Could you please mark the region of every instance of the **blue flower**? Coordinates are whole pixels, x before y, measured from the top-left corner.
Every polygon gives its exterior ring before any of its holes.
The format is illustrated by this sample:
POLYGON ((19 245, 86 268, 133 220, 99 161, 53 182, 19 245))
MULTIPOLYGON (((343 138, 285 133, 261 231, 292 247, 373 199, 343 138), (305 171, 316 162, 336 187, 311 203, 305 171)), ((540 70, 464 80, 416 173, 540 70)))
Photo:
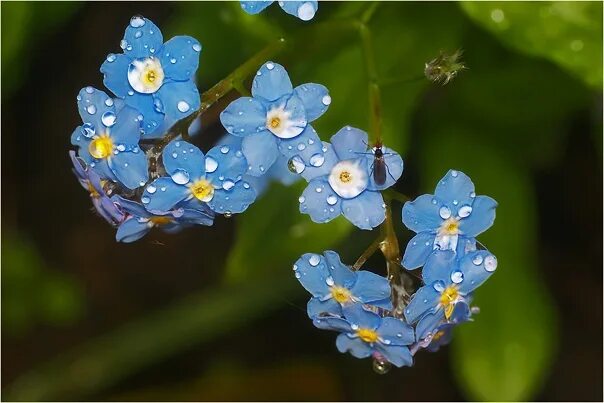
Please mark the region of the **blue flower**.
POLYGON ((452 316, 449 321, 442 322, 434 329, 425 329, 424 334, 418 336, 420 346, 431 352, 436 352, 443 346, 447 344, 451 341, 453 328, 459 324, 465 322, 472 320, 471 318, 472 312, 468 303, 461 301, 455 305, 455 306, 452 316))
POLYGON ((133 242, 141 238, 145 235, 154 227, 159 227, 164 231, 170 233, 174 233, 179 231, 183 228, 193 225, 200 225, 211 226, 213 223, 214 213, 203 205, 191 205, 188 203, 183 203, 178 207, 166 212, 153 214, 149 212, 140 204, 134 201, 128 200, 116 195, 113 199, 129 216, 126 220, 121 223, 116 234, 116 241, 126 243, 133 242))
POLYGON ((381 317, 377 314, 364 309, 360 304, 354 304, 343 307, 344 318, 328 317, 318 317, 313 320, 315 326, 322 329, 333 330, 341 332, 336 341, 337 348, 341 353, 350 352, 355 358, 365 358, 372 356, 381 360, 385 359, 398 367, 412 365, 413 359, 408 347, 415 341, 413 328, 401 320, 391 317, 381 317))
POLYGON ((131 20, 120 46, 123 50, 124 54, 109 54, 101 67, 101 71, 104 75, 104 84, 118 97, 124 99, 126 104, 139 110, 143 117, 145 134, 149 135, 161 125, 165 117, 177 121, 187 116, 200 108, 200 96, 193 79, 199 64, 200 43, 194 38, 187 36, 177 36, 164 43, 161 31, 152 21, 136 15, 131 20))
POLYGON ((187 142, 179 140, 174 140, 165 147, 162 156, 164 167, 169 176, 158 178, 146 187, 141 199, 147 210, 154 213, 167 211, 182 201, 190 201, 194 205, 200 205, 207 204, 212 211, 223 214, 239 213, 245 210, 256 199, 256 193, 249 183, 241 179, 247 168, 247 163, 240 149, 234 146, 219 145, 211 149, 206 156, 195 146, 187 142))
MULTIPOLYGON (((307 21, 312 19, 318 9, 318 1, 314 0, 312 1, 279 1, 278 3, 283 10, 289 14, 295 16, 304 21, 307 21)), ((240 1, 243 10, 250 14, 258 14, 274 2, 275 1, 256 1, 240 1)))
POLYGON ((420 196, 413 201, 405 203, 402 210, 402 221, 406 226, 417 234, 408 244, 403 259, 403 266, 408 269, 413 269, 421 266, 426 260, 429 254, 435 249, 456 250, 460 239, 472 239, 489 228, 494 223, 497 201, 487 196, 476 196, 474 185, 468 176, 458 171, 450 170, 439 182, 436 187, 434 196, 427 194, 420 196))
POLYGON ((383 148, 387 174, 385 182, 379 186, 376 182, 373 173, 374 168, 374 149, 367 150, 367 134, 363 131, 348 126, 337 132, 331 139, 331 144, 325 143, 324 147, 325 151, 320 162, 304 168, 300 173, 310 182, 299 199, 300 205, 300 212, 308 214, 314 222, 321 223, 327 222, 342 214, 353 224, 362 229, 371 229, 382 223, 385 217, 385 205, 380 191, 394 184, 402 174, 403 168, 403 162, 401 156, 388 148, 383 148))
POLYGON ((84 161, 76 156, 74 151, 68 151, 73 164, 73 171, 81 185, 85 189, 89 192, 93 205, 96 210, 106 221, 112 225, 116 225, 122 222, 125 217, 124 213, 114 204, 104 190, 104 181, 92 170, 87 167, 84 161))
POLYGON ((368 271, 353 271, 341 262, 337 253, 332 251, 325 251, 324 256, 308 253, 303 255, 293 266, 296 277, 307 291, 314 295, 307 305, 307 314, 312 318, 321 314, 342 315, 341 306, 356 303, 361 303, 391 309, 390 294, 390 287, 388 279, 368 271))
POLYGON ((331 99, 326 88, 322 85, 310 83, 301 85, 294 89, 286 71, 281 65, 268 61, 257 72, 252 85, 252 97, 242 97, 232 102, 220 115, 222 124, 229 133, 243 138, 242 150, 249 164, 248 175, 260 176, 266 173, 281 154, 289 159, 296 156, 306 163, 316 154, 318 159, 322 152, 322 144, 315 130, 308 123, 320 117, 327 109, 331 99))
POLYGON ((89 87, 82 89, 77 97, 79 112, 84 124, 76 128, 71 137, 71 143, 79 148, 78 155, 89 166, 97 172, 101 178, 119 182, 129 189, 135 189, 145 184, 148 179, 148 171, 147 158, 138 145, 141 133, 139 116, 139 112, 133 108, 124 106, 117 110, 113 100, 102 91, 89 87))
POLYGON ((459 259, 454 251, 445 251, 437 250, 430 255, 424 266, 422 274, 425 285, 417 290, 404 312, 407 321, 412 324, 418 322, 416 332, 418 339, 423 337, 444 322, 456 322, 460 320, 454 316, 456 306, 460 303, 464 303, 467 307, 472 292, 486 281, 497 268, 497 258, 486 250, 479 250, 470 252, 459 259))

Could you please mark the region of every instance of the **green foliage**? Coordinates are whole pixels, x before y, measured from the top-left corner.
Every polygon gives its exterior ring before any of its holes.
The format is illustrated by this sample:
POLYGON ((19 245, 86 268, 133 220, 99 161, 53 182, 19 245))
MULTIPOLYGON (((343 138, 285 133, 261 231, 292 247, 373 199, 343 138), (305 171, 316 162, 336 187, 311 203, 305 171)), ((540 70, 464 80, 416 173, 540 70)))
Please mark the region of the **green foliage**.
POLYGON ((602 2, 559 2, 545 1, 543 2, 462 2, 461 7, 473 20, 493 33, 506 45, 531 55, 543 57, 553 61, 571 72, 596 89, 602 89, 602 2))

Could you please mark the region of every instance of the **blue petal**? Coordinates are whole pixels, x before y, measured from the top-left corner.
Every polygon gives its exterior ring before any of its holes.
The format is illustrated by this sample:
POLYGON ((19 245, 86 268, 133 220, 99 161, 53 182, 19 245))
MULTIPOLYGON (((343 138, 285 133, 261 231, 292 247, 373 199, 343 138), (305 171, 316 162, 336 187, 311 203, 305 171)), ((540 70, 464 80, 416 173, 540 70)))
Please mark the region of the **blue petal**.
POLYGON ((459 285, 459 291, 463 294, 467 294, 473 291, 485 282, 494 272, 497 266, 497 261, 496 257, 486 250, 477 250, 479 251, 471 252, 462 258, 459 263, 459 268, 463 274, 463 279, 459 285))
POLYGON ((86 171, 86 165, 84 161, 80 158, 77 157, 75 151, 71 150, 68 153, 74 168, 74 172, 78 178, 78 179, 83 180, 88 180, 88 175, 86 171))
POLYGON ((352 338, 343 333, 337 336, 336 342, 336 346, 338 350, 342 353, 348 352, 356 358, 366 358, 371 355, 373 350, 371 346, 363 341, 359 338, 352 338))
POLYGON ((264 10, 267 7, 273 3, 275 1, 259 1, 254 0, 252 1, 240 1, 242 9, 249 14, 257 14, 264 10))
POLYGON ((159 99, 163 107, 163 111, 166 116, 179 120, 189 116, 200 108, 200 94, 194 82, 190 80, 179 82, 167 82, 162 85, 155 95, 155 99, 159 99))
POLYGON ((221 214, 236 213, 240 213, 246 210, 256 199, 256 193, 247 182, 243 181, 234 183, 233 187, 228 190, 222 189, 216 189, 212 198, 208 203, 211 209, 217 213, 221 214))
POLYGON ((298 137, 303 132, 307 125, 306 112, 302 100, 294 94, 289 94, 273 102, 267 106, 267 115, 271 113, 274 110, 281 110, 288 115, 289 124, 286 130, 275 135, 280 138, 285 140, 298 137))
POLYGON ((451 316, 450 321, 456 323, 462 323, 470 320, 471 316, 471 309, 467 301, 458 301, 455 305, 453 312, 451 316))
POLYGON ((389 340, 391 345, 411 345, 415 340, 414 329, 401 319, 397 319, 390 317, 385 317, 376 331, 382 339, 389 340))
POLYGON ((265 106, 259 101, 250 97, 241 97, 232 102, 221 112, 220 117, 221 123, 230 134, 241 137, 260 132, 265 130, 266 126, 267 112, 265 106))
POLYGON ((213 224, 214 216, 213 212, 208 208, 204 205, 195 207, 187 205, 187 201, 183 206, 183 215, 176 220, 180 223, 186 223, 190 224, 210 226, 213 224))
POLYGON ((166 78, 178 81, 191 80, 194 76, 199 64, 199 58, 201 50, 201 44, 195 38, 188 36, 176 36, 167 41, 163 46, 160 57, 161 64, 166 78))
POLYGON ((318 9, 318 1, 314 0, 309 1, 280 1, 279 4, 284 11, 291 15, 295 16, 304 21, 307 21, 312 19, 318 9))
POLYGON ((343 306, 343 312, 346 319, 351 325, 356 325, 360 328, 365 328, 373 330, 377 329, 381 323, 381 319, 379 315, 364 309, 361 304, 352 304, 350 305, 343 306))
POLYGON ((308 181, 309 181, 318 177, 328 175, 330 174, 331 170, 339 161, 339 160, 333 149, 333 146, 329 143, 323 142, 322 154, 323 162, 320 166, 313 166, 312 164, 306 165, 304 169, 301 173, 302 177, 308 181))
POLYGON ((369 305, 376 307, 377 307, 391 311, 393 310, 391 298, 389 295, 387 298, 380 300, 371 302, 369 305))
POLYGON ((390 286, 388 281, 386 278, 371 272, 362 270, 357 272, 357 280, 355 284, 351 289, 352 294, 362 302, 365 303, 382 300, 389 297, 391 292, 390 286))
POLYGON ((100 71, 104 76, 103 83, 106 87, 118 97, 125 98, 128 92, 133 90, 128 80, 128 73, 129 67, 132 61, 132 58, 123 54, 109 54, 101 66, 100 71))
POLYGON ((146 156, 142 151, 135 152, 133 151, 123 151, 125 152, 120 152, 109 159, 109 166, 119 181, 125 186, 130 189, 135 189, 145 184, 149 180, 148 171, 148 164, 146 156))
POLYGON ((462 206, 467 205, 471 205, 473 199, 475 187, 469 177, 462 172, 453 170, 450 170, 438 183, 435 190, 435 194, 436 198, 443 202, 451 211, 453 216, 457 215, 458 209, 462 206))
POLYGON ((258 71, 253 80, 252 87, 252 94, 254 98, 260 98, 269 102, 274 101, 286 95, 292 94, 293 90, 293 87, 287 72, 284 67, 279 64, 268 61, 258 71))
POLYGON ((286 156, 287 158, 291 158, 297 155, 307 166, 311 164, 311 158, 316 155, 317 155, 316 159, 323 155, 323 145, 315 129, 311 125, 307 125, 303 131, 298 136, 288 139, 280 139, 279 144, 279 149, 282 155, 286 156))
POLYGON ((146 211, 144 207, 140 204, 131 200, 126 199, 118 195, 116 195, 111 198, 125 211, 129 214, 137 217, 146 218, 150 217, 152 215, 147 211, 146 211))
POLYGON ((189 189, 185 186, 176 184, 170 177, 160 177, 147 186, 141 198, 141 201, 148 211, 163 213, 169 210, 181 201, 190 195, 189 189))
POLYGON ((354 285, 357 280, 357 276, 348 266, 341 262, 339 255, 335 252, 329 250, 324 252, 325 259, 326 259, 330 274, 334 281, 335 285, 346 287, 344 288, 349 288, 354 285))
POLYGON ((328 90, 325 86, 313 83, 308 83, 296 87, 293 92, 302 100, 306 114, 306 119, 311 122, 317 119, 327 110, 331 100, 328 90))
POLYGON ((435 250, 427 259, 422 272, 423 279, 425 284, 431 284, 437 281, 442 282, 445 286, 452 283, 451 274, 457 267, 456 254, 454 251, 446 250, 435 250))
POLYGON ((438 351, 440 347, 446 345, 451 341, 453 332, 451 331, 455 325, 449 324, 443 324, 435 331, 435 335, 441 333, 443 334, 436 339, 433 338, 430 344, 425 349, 431 352, 435 352, 438 351))
POLYGON ((439 303, 440 293, 434 289, 433 285, 431 284, 422 287, 418 289, 407 306, 404 311, 407 322, 411 324, 416 322, 419 318, 427 312, 431 312, 437 305, 439 303))
POLYGON ((498 204, 495 200, 487 196, 476 196, 472 205, 472 209, 470 215, 461 219, 459 229, 465 236, 474 237, 485 231, 492 226, 496 214, 495 210, 498 204))
POLYGON ((431 195, 425 194, 418 197, 413 201, 409 201, 404 204, 402 211, 402 220, 405 226, 416 233, 427 231, 435 233, 444 220, 439 216, 440 203, 432 203, 437 200, 431 195))
POLYGON ((103 195, 97 198, 92 198, 93 205, 97 211, 108 223, 112 225, 116 225, 120 223, 124 220, 125 216, 111 200, 103 195))
POLYGON ((146 133, 153 133, 164 121, 166 117, 162 112, 158 110, 157 105, 155 105, 153 95, 151 94, 143 94, 133 91, 128 94, 124 100, 125 104, 138 110, 143 117, 143 128, 146 133))
POLYGON ((342 332, 351 332, 350 324, 344 319, 335 317, 320 317, 313 319, 313 324, 318 328, 326 330, 332 330, 342 332))
POLYGON ((141 122, 139 119, 139 112, 135 109, 126 105, 120 111, 115 118, 115 122, 109 131, 111 137, 116 144, 119 143, 131 146, 137 146, 140 139, 141 131, 141 122))
POLYGON ((295 276, 305 289, 311 293, 315 297, 322 299, 327 299, 331 294, 326 280, 329 276, 329 272, 324 257, 320 255, 311 253, 306 253, 299 258, 294 265, 295 276))
POLYGON ((124 39, 120 45, 124 51, 124 54, 128 55, 134 58, 142 58, 151 56, 158 52, 163 44, 163 40, 162 33, 156 25, 148 19, 140 16, 133 16, 125 31, 124 39))
POLYGON ((413 358, 408 348, 403 346, 393 345, 385 345, 380 343, 376 345, 377 351, 381 354, 391 363, 397 367, 408 366, 413 366, 413 358))
POLYGON ((286 186, 289 186, 301 179, 299 175, 290 171, 288 166, 289 160, 286 156, 280 155, 265 176, 268 179, 273 179, 281 183, 286 186))
POLYGON ((122 223, 119 227, 116 234, 116 240, 119 242, 123 242, 128 243, 133 242, 141 238, 149 232, 151 228, 147 222, 139 222, 135 217, 131 217, 122 223))
POLYGON ((342 199, 334 193, 324 177, 320 177, 311 181, 305 189, 299 199, 300 205, 299 209, 301 213, 308 214, 313 222, 319 223, 323 223, 331 221, 336 217, 341 214, 342 208, 342 199))
POLYGON ((241 145, 229 145, 219 143, 206 154, 205 165, 206 175, 214 185, 225 181, 238 182, 246 172, 248 168, 247 162, 241 150, 241 145))
POLYGON ((423 265, 428 257, 432 252, 435 235, 429 232, 420 232, 413 237, 408 243, 406 247, 402 262, 402 264, 406 269, 411 270, 415 269, 423 265))
POLYGON ((248 162, 248 169, 247 174, 254 176, 260 176, 266 173, 271 167, 278 157, 279 153, 276 137, 271 133, 267 131, 262 131, 262 132, 244 137, 242 144, 242 150, 244 155, 248 162))
POLYGON ((99 135, 103 134, 107 128, 103 123, 102 117, 109 112, 115 115, 115 110, 113 100, 104 92, 89 86, 81 89, 78 95, 78 110, 83 122, 93 125, 94 134, 99 135))
POLYGON ((118 180, 116 176, 110 167, 107 159, 98 160, 93 158, 86 149, 83 154, 81 149, 79 155, 84 161, 86 161, 90 168, 92 168, 100 177, 104 179, 108 179, 114 182, 118 180))
POLYGON ((346 126, 339 130, 336 134, 331 137, 331 142, 337 155, 340 160, 356 159, 367 153, 368 141, 368 137, 367 133, 359 129, 350 126, 346 126))
MULTIPOLYGON (((177 120, 172 117, 162 115, 163 119, 159 125, 155 126, 152 124, 148 124, 144 125, 144 131, 141 136, 142 139, 158 139, 164 137, 169 130, 177 123, 177 120)), ((189 128, 189 134, 191 137, 191 128, 195 125, 200 124, 200 119, 196 119, 189 128)))
POLYGON ((307 313, 310 318, 313 318, 322 314, 329 314, 338 316, 342 315, 341 305, 332 298, 322 301, 318 298, 313 297, 309 301, 307 305, 307 313))
POLYGON ((385 208, 383 199, 380 193, 366 190, 354 198, 342 200, 342 210, 345 217, 353 224, 362 229, 369 230, 378 226, 385 220, 385 208))
POLYGON ((173 140, 165 147, 162 156, 164 166, 168 175, 173 176, 176 174, 186 173, 189 179, 189 183, 193 182, 203 177, 205 173, 205 157, 203 153, 199 148, 192 144, 182 140, 173 140))
POLYGON ((430 333, 434 334, 435 329, 442 323, 445 318, 443 309, 433 313, 429 313, 421 318, 416 327, 416 336, 418 342, 423 339, 430 333))
POLYGON ((403 172, 404 164, 401 156, 390 148, 384 147, 382 149, 384 155, 386 178, 384 184, 380 185, 377 184, 374 179, 374 172, 376 168, 373 152, 371 155, 364 156, 370 160, 368 165, 370 174, 368 188, 370 190, 381 190, 389 188, 395 184, 401 176, 403 172))

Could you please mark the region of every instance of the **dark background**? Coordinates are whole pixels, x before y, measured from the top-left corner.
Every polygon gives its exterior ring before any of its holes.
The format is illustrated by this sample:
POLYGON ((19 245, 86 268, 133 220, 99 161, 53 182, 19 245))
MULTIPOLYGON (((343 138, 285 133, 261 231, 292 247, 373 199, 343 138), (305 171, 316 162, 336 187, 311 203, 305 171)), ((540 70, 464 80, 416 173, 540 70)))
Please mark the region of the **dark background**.
MULTIPOLYGON (((175 34, 191 34, 204 44, 198 77, 202 92, 284 32, 308 38, 275 59, 287 66, 294 84, 315 80, 330 88, 334 104, 316 126, 324 141, 345 123, 368 129, 363 62, 354 43, 343 34, 323 33, 317 42, 303 33, 319 22, 357 16, 367 4, 321 3, 316 20, 307 25, 280 11, 276 3, 260 16, 244 16, 237 3, 2 3, 2 395, 4 400, 417 400, 602 400, 602 182, 601 3, 562 4, 557 30, 529 21, 544 17, 533 2, 498 6, 534 29, 530 37, 553 34, 532 52, 514 44, 520 34, 493 31, 477 12, 453 3, 382 3, 374 18, 377 62, 384 76, 415 77, 438 51, 463 47, 469 69, 445 87, 416 80, 383 89, 385 137, 405 158, 405 172, 396 189, 412 196, 429 192, 449 167, 457 167, 473 177, 478 191, 499 200, 498 221, 484 241, 499 258, 499 270, 476 298, 482 310, 475 323, 462 328, 451 346, 437 353, 418 353, 415 366, 377 376, 369 363, 336 352, 333 334, 313 328, 305 313, 306 295, 292 278, 290 267, 301 252, 334 248, 351 264, 373 237, 341 222, 322 228, 296 212, 299 186, 289 190, 275 185, 247 214, 229 219, 217 218, 215 226, 189 229, 175 235, 153 232, 135 244, 116 244, 113 230, 92 212, 88 197, 73 177, 67 153, 71 131, 80 122, 74 97, 83 86, 103 87, 99 66, 108 52, 115 52, 131 15, 143 14, 162 28, 165 41, 175 34), (585 52, 591 52, 582 71, 559 61, 557 35, 584 35, 595 33, 582 39, 585 52), (318 231, 321 236, 297 237, 300 228, 318 231)), ((224 102, 209 112, 195 141, 206 151, 223 133, 215 117, 224 102)), ((369 262, 379 272, 383 263, 377 256, 369 262)), ((403 246, 410 235, 400 227, 403 246)), ((487 16, 496 3, 485 3, 487 16)))

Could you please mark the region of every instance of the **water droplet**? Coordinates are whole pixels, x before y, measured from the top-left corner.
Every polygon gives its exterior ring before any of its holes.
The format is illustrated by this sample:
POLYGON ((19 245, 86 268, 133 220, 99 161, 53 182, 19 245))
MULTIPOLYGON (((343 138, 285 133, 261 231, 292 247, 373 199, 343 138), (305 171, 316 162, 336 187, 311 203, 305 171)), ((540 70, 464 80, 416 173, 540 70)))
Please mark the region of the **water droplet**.
POLYGON ((211 157, 206 157, 205 162, 205 168, 207 173, 210 173, 215 172, 218 166, 218 164, 216 160, 211 157))
POLYGON ((192 47, 196 52, 200 52, 201 50, 201 45, 199 43, 195 43, 192 47))
POLYGON ((163 192, 165 192, 167 188, 166 187, 162 187, 159 189, 163 192))
POLYGON ((483 259, 482 255, 478 254, 472 259, 473 264, 478 266, 478 265, 482 264, 483 260, 483 259))
POLYGON ((145 25, 145 21, 141 16, 137 15, 138 16, 133 16, 130 21, 130 25, 134 28, 138 28, 143 26, 145 25))
POLYGON ((224 216, 226 218, 230 218, 232 217, 232 213, 229 211, 225 211, 224 216))
POLYGON ((116 148, 117 148, 118 151, 122 152, 126 150, 126 148, 124 144, 118 144, 116 148))
POLYGON ((177 169, 171 176, 172 180, 176 183, 182 185, 188 183, 190 179, 189 174, 185 171, 181 169, 177 169))
POLYGON ((172 157, 175 158, 179 157, 178 156, 178 154, 174 152, 173 154, 172 152, 172 157))
POLYGON ((318 187, 314 190, 318 193, 321 193, 323 189, 321 188, 323 187, 318 187))
POLYGON ((448 219, 451 215, 451 210, 446 206, 442 206, 439 210, 439 214, 441 218, 446 219, 448 219))
POLYGON ((475 198, 476 196, 475 192, 471 192, 470 195, 471 198, 475 198))
POLYGON ((335 205, 337 203, 338 199, 336 196, 332 195, 329 195, 326 200, 329 205, 335 205))
POLYGON ((146 189, 147 192, 151 194, 154 194, 156 192, 157 188, 153 185, 149 185, 146 189))
POLYGON ((322 99, 322 103, 327 106, 328 105, 330 105, 331 101, 331 97, 328 95, 324 95, 322 99))
POLYGON ((120 42, 120 48, 124 50, 127 48, 128 44, 126 40, 124 39, 123 38, 120 42))
POLYGON ((300 196, 298 200, 300 202, 298 203, 303 203, 305 202, 305 198, 304 196, 300 196))
POLYGON ((250 187, 250 186, 247 182, 243 182, 243 186, 245 189, 249 189, 250 187))
POLYGON ((85 88, 85 92, 89 94, 92 94, 94 92, 94 88, 90 86, 88 86, 85 88))
POLYGON ((179 101, 177 105, 178 110, 183 113, 185 113, 190 110, 190 107, 188 103, 184 101, 179 101))
POLYGON ((458 171, 454 170, 451 171, 451 176, 453 177, 457 177, 458 175, 458 171))
POLYGON ((314 254, 308 259, 310 265, 314 267, 316 267, 320 262, 320 258, 318 255, 314 254))
POLYGON ((302 160, 299 156, 295 156, 289 160, 288 163, 288 168, 290 172, 299 174, 303 172, 304 171, 306 166, 302 160))
POLYGON ((82 127, 82 134, 86 137, 91 137, 95 134, 95 130, 94 126, 90 123, 84 123, 82 127))
POLYGON ((105 126, 110 127, 114 125, 116 120, 116 116, 113 112, 109 111, 103 114, 101 118, 102 122, 105 126))
POLYGON ((89 105, 86 107, 86 111, 91 115, 94 115, 96 112, 96 106, 94 105, 89 105))
POLYGON ((460 218, 464 218, 469 216, 470 215, 472 211, 472 207, 468 205, 464 205, 459 209, 458 214, 460 218))
POLYGON ((146 204, 150 202, 150 198, 146 196, 143 196, 141 199, 142 203, 146 204))
POLYGON ((314 5, 310 2, 306 2, 301 5, 300 6, 297 11, 297 14, 300 19, 304 21, 308 21, 314 17, 316 11, 314 5))
POLYGON ((455 272, 451 273, 451 281, 456 284, 458 284, 462 282, 464 277, 462 272, 460 271, 453 271, 455 272))
POLYGON ((113 63, 116 59, 116 55, 111 53, 112 54, 109 54, 106 58, 107 62, 113 63))
POLYGON ((437 200, 434 198, 431 200, 432 204, 436 205, 437 204, 437 200))
POLYGON ((266 65, 267 69, 269 70, 273 70, 274 68, 274 64, 270 62, 269 61, 266 65))
POLYGON ((129 96, 133 96, 134 95, 134 91, 130 90, 127 92, 129 96))
POLYGON ((334 279, 330 276, 328 277, 327 277, 325 281, 328 286, 333 286, 335 284, 334 279))
POLYGON ((312 166, 319 167, 323 165, 325 158, 323 154, 321 154, 317 153, 317 154, 312 155, 309 161, 312 166))
POLYGON ((379 359, 375 358, 374 357, 372 366, 374 371, 375 372, 380 375, 383 375, 389 372, 391 368, 391 364, 389 362, 379 359))
POLYGON ((484 260, 484 266, 486 271, 491 272, 495 271, 497 267, 497 260, 495 256, 491 255, 488 255, 484 260))
POLYGON ((114 103, 113 99, 109 98, 107 98, 104 102, 106 106, 110 107, 114 105, 114 103))
POLYGON ((142 31, 138 30, 140 31, 136 31, 134 36, 136 37, 134 38, 140 38, 142 35, 142 31))
POLYGON ((229 151, 230 150, 228 146, 225 145, 220 148, 220 152, 224 154, 227 154, 229 151))
POLYGON ((300 151, 304 150, 306 147, 307 146, 303 143, 300 143, 297 145, 297 149, 300 151))
POLYGON ((233 181, 227 180, 223 182, 222 186, 224 190, 228 190, 232 189, 235 185, 235 183, 233 181))
POLYGON ((296 271, 295 273, 295 277, 298 279, 300 279, 301 276, 299 272, 296 271))

